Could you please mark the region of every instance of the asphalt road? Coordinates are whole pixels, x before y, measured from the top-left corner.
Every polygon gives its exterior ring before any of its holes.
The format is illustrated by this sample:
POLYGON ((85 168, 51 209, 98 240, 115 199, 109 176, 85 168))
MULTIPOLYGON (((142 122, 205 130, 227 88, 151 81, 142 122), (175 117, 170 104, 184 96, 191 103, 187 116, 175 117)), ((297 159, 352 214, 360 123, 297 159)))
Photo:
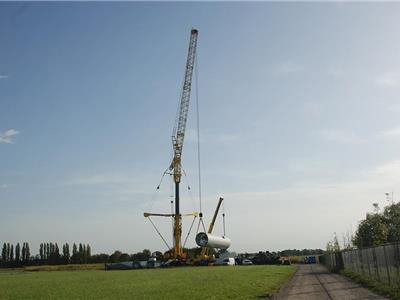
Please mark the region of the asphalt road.
POLYGON ((321 265, 318 264, 314 265, 301 265, 296 273, 288 283, 277 294, 274 299, 301 300, 312 300, 339 299, 343 300, 358 299, 388 299, 384 297, 379 296, 355 283, 343 276, 337 274, 331 273, 324 267, 321 265))

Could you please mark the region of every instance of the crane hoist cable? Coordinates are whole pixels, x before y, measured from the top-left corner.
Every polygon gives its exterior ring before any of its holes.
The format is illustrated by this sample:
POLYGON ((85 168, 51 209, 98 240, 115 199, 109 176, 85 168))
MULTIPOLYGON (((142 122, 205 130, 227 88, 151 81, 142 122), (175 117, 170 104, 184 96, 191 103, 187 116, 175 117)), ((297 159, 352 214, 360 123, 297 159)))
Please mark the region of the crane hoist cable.
POLYGON ((206 230, 202 216, 202 214, 199 214, 199 222, 197 227, 196 234, 196 236, 198 232, 199 234, 200 225, 202 225, 204 233, 205 231, 206 233, 206 230))
POLYGON ((150 222, 154 228, 165 244, 167 247, 169 251, 171 248, 168 244, 167 242, 162 235, 151 219, 152 218, 148 217, 147 218, 150 222))
MULTIPOLYGON (((148 210, 152 210, 153 207, 157 197, 158 193, 160 190, 161 185, 166 174, 172 175, 168 172, 169 170, 169 168, 167 168, 163 173, 159 182, 154 192, 151 197, 149 206, 148 210)), ((172 191, 171 192, 172 194, 172 191)))
POLYGON ((201 173, 201 167, 200 136, 200 121, 199 100, 199 96, 198 75, 198 63, 199 55, 197 51, 197 60, 195 60, 195 84, 196 90, 195 88, 196 94, 195 92, 196 104, 196 111, 197 139, 197 149, 198 171, 198 183, 199 187, 198 191, 199 195, 199 212, 201 213, 200 218, 202 218, 202 194, 201 173))
POLYGON ((188 195, 191 201, 192 207, 193 212, 195 209, 195 202, 191 188, 190 184, 189 183, 189 179, 185 170, 182 167, 182 172, 184 176, 184 181, 187 187, 187 189, 188 195))
POLYGON ((167 168, 163 173, 163 174, 157 187, 157 190, 159 190, 161 184, 163 179, 166 174, 170 174, 168 172, 169 168, 167 168))
POLYGON ((191 231, 194 224, 197 216, 195 215, 192 222, 186 237, 185 240, 183 244, 183 249, 185 246, 187 241, 189 236, 190 236, 191 231))
POLYGON ((223 208, 222 206, 222 212, 223 228, 223 237, 227 236, 226 235, 225 224, 225 200, 222 204, 223 208))
POLYGON ((201 169, 201 145, 200 140, 201 142, 200 133, 200 118, 199 99, 199 95, 198 72, 199 74, 198 67, 198 63, 199 55, 197 50, 197 60, 195 60, 195 94, 196 110, 197 144, 197 153, 198 175, 198 187, 199 209, 199 222, 197 228, 196 235, 199 231, 200 226, 201 224, 205 233, 206 230, 203 219, 202 202, 202 192, 201 169))

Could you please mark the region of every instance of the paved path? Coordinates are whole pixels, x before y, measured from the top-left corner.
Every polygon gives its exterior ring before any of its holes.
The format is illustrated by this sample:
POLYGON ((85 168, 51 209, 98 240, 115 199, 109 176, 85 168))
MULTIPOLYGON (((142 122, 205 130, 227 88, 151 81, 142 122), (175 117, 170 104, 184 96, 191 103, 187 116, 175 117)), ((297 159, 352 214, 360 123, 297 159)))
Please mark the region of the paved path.
POLYGON ((283 287, 275 297, 275 299, 282 300, 312 300, 339 299, 343 300, 358 299, 381 299, 379 300, 388 299, 377 295, 355 283, 343 276, 329 272, 321 265, 301 265, 296 273, 286 286, 283 287))

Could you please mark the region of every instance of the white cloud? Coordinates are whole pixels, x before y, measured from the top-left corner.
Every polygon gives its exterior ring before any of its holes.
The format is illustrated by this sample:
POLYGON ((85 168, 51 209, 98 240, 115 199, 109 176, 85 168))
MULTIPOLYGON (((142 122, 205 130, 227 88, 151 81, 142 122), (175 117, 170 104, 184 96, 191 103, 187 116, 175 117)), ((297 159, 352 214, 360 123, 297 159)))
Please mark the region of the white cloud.
MULTIPOLYGON (((198 139, 197 132, 198 131, 192 128, 188 128, 187 130, 186 128, 185 138, 186 142, 188 142, 197 143, 198 139)), ((200 141, 201 143, 205 142, 205 139, 204 134, 200 134, 200 141)))
MULTIPOLYGON (((395 189, 400 183, 400 159, 353 173, 343 178, 325 183, 303 180, 279 189, 269 189, 264 185, 259 192, 245 191, 237 193, 227 191, 221 194, 203 195, 204 220, 207 225, 213 215, 218 195, 225 198, 223 210, 226 214, 226 234, 232 241, 232 250, 240 251, 279 250, 290 248, 306 248, 325 247, 327 241, 332 239, 333 232, 337 232, 339 236, 351 227, 355 230, 359 221, 365 217, 365 213, 372 210, 372 203, 377 202, 382 206, 386 204, 385 192, 394 191, 395 199, 399 198, 400 190, 395 189)), ((121 207, 117 205, 110 211, 91 212, 93 217, 82 219, 80 215, 73 216, 77 221, 67 228, 65 235, 73 239, 77 226, 83 222, 87 228, 84 234, 96 241, 96 252, 105 251, 109 252, 117 248, 129 249, 138 246, 126 241, 121 233, 125 227, 142 229, 132 232, 132 238, 152 249, 163 249, 164 245, 146 219, 142 217, 142 211, 165 212, 169 210, 168 196, 159 197, 154 207, 150 205, 143 207, 135 203, 121 207), (110 239, 113 241, 113 249, 108 248, 110 239)), ((158 219, 154 220, 164 236, 170 237, 170 219, 158 219)), ((218 235, 223 233, 221 215, 215 225, 214 233, 218 235)), ((190 202, 187 197, 182 200, 182 211, 189 212, 190 202)), ((192 219, 187 217, 184 221, 183 229, 186 234, 192 219)), ((31 223, 35 233, 41 227, 32 219, 31 223)), ((195 246, 193 229, 188 244, 195 246)), ((132 199, 144 197, 131 194, 127 203, 132 203, 132 199)), ((55 234, 50 229, 48 235, 55 234)), ((95 182, 101 181, 99 177, 95 182)))
POLYGON ((375 80, 375 82, 378 86, 383 87, 392 88, 399 87, 400 85, 400 73, 398 72, 389 72, 379 75, 375 80))
POLYGON ((0 79, 6 79, 10 76, 5 75, 0 75, 0 79))
POLYGON ((381 207, 387 204, 385 193, 394 191, 395 201, 399 198, 397 187, 400 183, 400 160, 395 160, 368 169, 355 172, 344 178, 326 183, 317 183, 313 181, 301 181, 284 188, 270 191, 231 193, 223 194, 226 200, 228 237, 232 238, 234 250, 253 250, 262 249, 268 241, 268 249, 282 249, 290 247, 300 248, 319 247, 324 247, 325 243, 332 238, 332 233, 336 232, 340 235, 347 231, 349 227, 356 229, 359 221, 364 218, 366 212, 372 211, 372 203, 378 202, 381 207), (261 228, 265 229, 261 235, 243 234, 243 223, 246 223, 246 232, 258 232, 261 228), (305 239, 302 233, 313 232, 313 235, 305 239), (285 239, 281 236, 290 236, 290 239, 285 239), (292 228, 296 228, 294 233, 292 228))
POLYGON ((400 137, 400 127, 398 127, 389 129, 383 131, 378 134, 378 137, 387 138, 389 138, 400 137))
MULTIPOLYGON (((200 136, 200 143, 207 143, 220 144, 224 145, 229 144, 236 142, 240 139, 241 135, 234 133, 221 133, 215 134, 205 133, 201 133, 200 136)), ((186 130, 185 138, 187 142, 193 143, 197 143, 198 142, 197 131, 193 129, 190 128, 186 130)))
POLYGON ((1 184, 0 187, 0 189, 7 189, 8 187, 8 185, 6 184, 1 184))
POLYGON ((10 129, 2 133, 0 133, 0 143, 11 144, 13 144, 15 136, 19 134, 19 131, 18 131, 14 129, 10 129))
POLYGON ((317 102, 306 102, 304 105, 304 112, 308 117, 315 118, 319 117, 322 115, 324 108, 322 104, 317 102))
POLYGON ((344 73, 343 69, 342 69, 338 67, 330 67, 329 69, 328 67, 327 74, 333 77, 338 78, 342 77, 344 74, 344 73))
POLYGON ((216 140, 218 143, 225 144, 229 144, 235 142, 239 140, 239 135, 235 134, 223 134, 216 136, 216 140))
POLYGON ((330 142, 345 144, 359 144, 363 142, 363 140, 353 132, 336 129, 324 129, 319 132, 320 136, 327 141, 330 142))
POLYGON ((100 175, 92 175, 84 177, 80 177, 75 179, 70 180, 65 184, 68 185, 104 185, 128 183, 133 181, 132 176, 116 175, 115 174, 107 175, 102 174, 100 175))
POLYGON ((302 69, 300 65, 295 63, 291 61, 284 61, 286 62, 282 62, 277 68, 278 73, 287 74, 295 73, 300 71, 302 69))
MULTIPOLYGON (((156 182, 156 181, 160 179, 162 172, 160 172, 159 176, 152 177, 151 179, 147 178, 145 174, 142 174, 142 177, 138 178, 137 174, 121 174, 116 173, 76 176, 60 183, 61 186, 72 186, 90 188, 97 192, 101 191, 103 194, 112 194, 115 196, 130 196, 140 194, 153 194, 156 182), (153 180, 153 185, 149 186, 149 180, 153 180)), ((166 179, 164 183, 168 182, 166 179)))
POLYGON ((392 106, 391 104, 388 108, 387 107, 388 111, 399 113, 397 112, 400 112, 400 104, 394 104, 392 106))

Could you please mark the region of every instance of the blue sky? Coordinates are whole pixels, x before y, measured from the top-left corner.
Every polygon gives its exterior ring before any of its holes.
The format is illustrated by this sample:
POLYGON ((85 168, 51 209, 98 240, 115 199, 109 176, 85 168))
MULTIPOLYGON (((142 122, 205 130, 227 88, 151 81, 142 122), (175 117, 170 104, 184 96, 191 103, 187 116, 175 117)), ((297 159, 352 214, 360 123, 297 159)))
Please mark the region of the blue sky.
MULTIPOLYGON (((199 28, 198 66, 204 207, 207 223, 220 195, 226 198, 227 235, 232 238, 234 251, 323 247, 336 231, 339 235, 353 229, 375 201, 385 206, 385 192, 392 192, 399 198, 400 151, 399 93, 400 87, 400 38, 397 33, 400 25, 400 4, 296 3, 65 3, 0 3, 0 241, 30 241, 35 249, 41 241, 76 242, 91 243, 94 252, 120 250, 132 252, 147 248, 165 250, 153 229, 142 216, 143 210, 169 212, 170 184, 167 177, 159 193, 154 192, 162 173, 169 164, 171 156, 171 134, 180 93, 190 29, 199 28)), ((192 191, 183 195, 183 211, 197 210, 196 120, 193 100, 189 115, 183 162, 192 191)), ((166 235, 170 235, 170 221, 156 220, 166 235)), ((222 233, 220 222, 215 231, 222 233)))

